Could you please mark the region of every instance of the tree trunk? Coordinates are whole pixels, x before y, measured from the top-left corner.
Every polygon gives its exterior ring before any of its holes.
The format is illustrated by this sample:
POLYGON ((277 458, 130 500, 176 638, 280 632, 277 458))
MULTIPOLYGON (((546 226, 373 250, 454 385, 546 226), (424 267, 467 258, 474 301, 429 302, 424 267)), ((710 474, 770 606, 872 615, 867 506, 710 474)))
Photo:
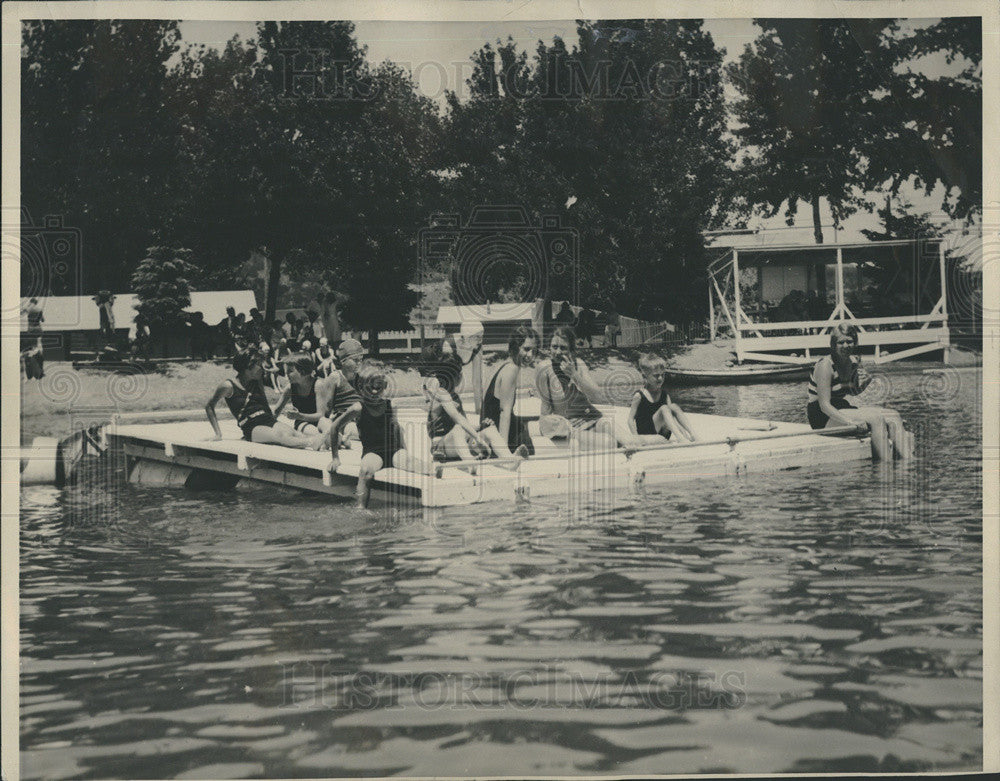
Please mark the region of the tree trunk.
POLYGON ((272 323, 275 317, 278 289, 280 281, 281 262, 274 252, 267 254, 265 262, 266 280, 264 321, 268 324, 272 323))
POLYGON ((814 227, 814 237, 817 244, 823 244, 823 237, 821 221, 819 195, 815 193, 812 197, 812 212, 814 227))
POLYGON ((368 333, 369 337, 369 347, 368 352, 373 357, 379 357, 379 330, 375 329, 369 329, 368 333))

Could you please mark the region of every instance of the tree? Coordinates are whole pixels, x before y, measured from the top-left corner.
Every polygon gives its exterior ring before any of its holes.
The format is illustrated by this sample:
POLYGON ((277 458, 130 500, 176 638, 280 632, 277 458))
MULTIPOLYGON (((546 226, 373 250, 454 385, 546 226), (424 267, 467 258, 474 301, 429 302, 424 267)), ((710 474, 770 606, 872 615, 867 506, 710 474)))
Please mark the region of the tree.
POLYGON ((343 316, 357 328, 369 331, 369 350, 377 356, 379 330, 410 328, 407 316, 421 296, 409 286, 415 281, 418 257, 417 239, 428 208, 439 188, 431 172, 430 154, 438 128, 438 118, 430 100, 418 94, 411 77, 395 65, 385 63, 371 73, 372 99, 367 102, 349 141, 352 188, 349 193, 350 220, 337 228, 336 249, 344 257, 338 282, 346 297, 343 316))
POLYGON ((889 88, 877 101, 867 154, 870 162, 866 174, 866 187, 885 186, 891 198, 896 198, 903 183, 911 180, 929 194, 939 182, 946 188, 942 207, 952 217, 971 221, 982 209, 982 53, 981 20, 977 17, 955 17, 890 37, 887 44, 895 60, 895 66, 889 88), (954 72, 933 78, 913 69, 914 62, 923 56, 941 54, 954 72))
POLYGON ((104 288, 120 290, 127 281, 131 265, 157 233, 162 221, 167 180, 173 167, 177 121, 166 105, 166 63, 177 50, 179 35, 176 22, 147 20, 26 20, 22 28, 21 95, 21 201, 36 219, 49 214, 63 215, 66 225, 80 229, 82 237, 82 293, 104 288))
MULTIPOLYGON (((534 219, 553 214, 580 232, 577 278, 582 300, 592 307, 611 307, 639 317, 689 319, 701 304, 689 295, 690 286, 702 282, 704 266, 700 232, 715 219, 733 148, 724 140, 725 108, 720 87, 722 54, 698 21, 630 20, 610 23, 578 22, 579 44, 570 51, 561 39, 539 44, 532 62, 510 42, 485 47, 475 54, 467 104, 450 95, 446 136, 453 152, 446 165, 457 173, 449 188, 458 204, 504 203, 523 204, 534 219)), ((544 291, 551 299, 567 290, 557 288, 544 291)))
POLYGON ((752 44, 747 44, 738 62, 728 66, 727 73, 740 95, 733 105, 733 113, 740 125, 734 130, 745 157, 739 172, 752 202, 764 206, 768 217, 777 214, 784 205, 787 224, 793 224, 799 201, 811 204, 815 241, 823 243, 819 200, 826 198, 836 224, 867 204, 864 195, 867 142, 873 132, 880 132, 871 119, 880 117, 878 96, 890 87, 895 59, 886 37, 896 27, 892 22, 875 19, 754 19, 762 31, 752 44))
POLYGON ((131 287, 140 302, 135 307, 148 325, 152 339, 165 339, 170 332, 182 327, 185 322, 185 310, 191 303, 191 281, 197 273, 197 267, 191 264, 191 250, 154 246, 147 249, 147 257, 140 262, 131 277, 131 287))
POLYGON ((362 92, 366 76, 362 53, 353 38, 353 25, 348 22, 266 22, 258 24, 258 42, 230 41, 223 52, 188 48, 174 74, 176 110, 183 120, 179 189, 186 180, 188 197, 178 196, 182 204, 170 235, 215 262, 232 265, 244 262, 252 250, 262 249, 268 261, 265 318, 273 319, 283 265, 295 254, 327 263, 337 228, 350 219, 342 207, 350 201, 343 188, 350 180, 344 169, 351 153, 344 139, 361 110, 364 100, 333 94, 318 94, 301 89, 299 81, 288 80, 295 69, 309 67, 302 57, 325 58, 324 78, 333 83, 346 61, 362 92))

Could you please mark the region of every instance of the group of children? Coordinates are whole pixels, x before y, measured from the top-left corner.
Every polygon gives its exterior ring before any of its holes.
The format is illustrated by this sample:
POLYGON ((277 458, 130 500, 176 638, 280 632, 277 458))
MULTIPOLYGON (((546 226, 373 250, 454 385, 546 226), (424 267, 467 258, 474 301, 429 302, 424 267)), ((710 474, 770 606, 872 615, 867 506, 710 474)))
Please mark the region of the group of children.
POLYGON ((605 402, 604 393, 575 352, 577 338, 570 327, 557 328, 550 341, 550 358, 535 365, 539 337, 532 329, 521 326, 510 335, 507 358, 494 373, 483 396, 478 425, 467 416, 461 396, 463 369, 477 353, 463 357, 453 336, 430 343, 421 355, 422 390, 427 404, 426 429, 431 448, 425 455, 409 447, 391 400, 387 398, 388 376, 385 365, 365 358, 363 346, 349 338, 322 360, 304 351, 281 360, 287 380, 273 412, 267 402, 263 381, 275 357, 263 352, 237 353, 232 364, 238 375, 219 384, 205 408, 217 439, 222 437, 214 407, 224 398, 247 441, 332 452, 331 471, 339 465, 338 451, 344 443, 357 436, 362 446, 356 504, 367 507, 374 474, 387 466, 422 474, 433 474, 435 461, 470 461, 461 467, 475 472, 475 460, 493 458, 497 467, 515 470, 535 453, 526 418, 515 413, 517 398, 526 386, 522 372, 534 369, 534 387, 541 400, 540 432, 552 440, 584 450, 624 448, 626 453, 670 441, 693 441, 698 438, 684 413, 663 389, 666 364, 659 356, 643 355, 637 363, 644 381, 633 397, 625 425, 602 413, 596 405, 605 402), (277 419, 283 411, 290 422, 277 419))

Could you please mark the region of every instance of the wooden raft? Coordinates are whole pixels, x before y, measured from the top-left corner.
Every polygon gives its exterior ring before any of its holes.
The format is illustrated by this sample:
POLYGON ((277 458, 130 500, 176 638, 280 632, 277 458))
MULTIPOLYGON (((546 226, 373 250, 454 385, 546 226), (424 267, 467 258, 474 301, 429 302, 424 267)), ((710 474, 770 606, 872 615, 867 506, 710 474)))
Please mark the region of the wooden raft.
MULTIPOLYGON (((546 496, 569 498, 587 492, 625 489, 637 485, 655 486, 680 481, 769 472, 872 459, 868 437, 835 437, 812 434, 807 425, 688 413, 690 421, 707 443, 636 452, 629 457, 620 452, 575 453, 539 435, 536 422, 531 424, 537 454, 514 471, 480 461, 475 475, 458 468, 445 468, 439 476, 409 473, 390 467, 378 472, 372 485, 375 500, 438 507, 546 496)), ((190 422, 110 426, 106 431, 110 444, 122 447, 129 463, 130 480, 135 483, 227 489, 243 481, 259 481, 343 497, 353 497, 361 458, 360 442, 340 451, 340 464, 334 473, 326 471, 331 460, 329 452, 317 452, 246 442, 232 420, 222 421, 223 440, 211 441, 212 431, 207 419, 190 422)), ((408 446, 427 453, 425 415, 421 409, 399 409, 398 413, 408 446)), ((614 408, 615 415, 627 415, 625 408, 614 408)))

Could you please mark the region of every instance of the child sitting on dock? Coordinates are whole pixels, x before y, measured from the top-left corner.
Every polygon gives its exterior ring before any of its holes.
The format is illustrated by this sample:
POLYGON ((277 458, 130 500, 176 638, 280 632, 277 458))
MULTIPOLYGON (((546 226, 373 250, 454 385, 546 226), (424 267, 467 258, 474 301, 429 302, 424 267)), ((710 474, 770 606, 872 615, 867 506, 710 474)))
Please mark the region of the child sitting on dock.
POLYGON ((662 444, 674 435, 676 441, 696 441, 697 439, 687 418, 680 406, 672 402, 664 387, 666 368, 666 362, 662 357, 651 354, 641 354, 636 364, 643 378, 643 386, 633 396, 627 420, 629 429, 643 445, 662 444))
POLYGON ((287 372, 289 384, 282 392, 274 411, 275 416, 279 415, 290 400, 294 409, 285 414, 293 421, 293 428, 297 431, 309 435, 328 432, 332 422, 317 408, 317 387, 321 382, 314 373, 313 360, 307 355, 301 354, 287 361, 287 372))
MULTIPOLYGON (((367 509, 370 497, 372 480, 378 471, 388 466, 411 472, 429 475, 433 474, 433 466, 407 450, 403 432, 391 403, 385 396, 387 384, 385 367, 373 362, 365 362, 359 369, 356 384, 359 390, 362 408, 356 420, 362 451, 356 494, 358 509, 367 509)), ((340 462, 335 455, 330 471, 340 462)))
POLYGON ((472 446, 478 451, 476 457, 488 457, 493 454, 499 458, 522 460, 528 456, 528 449, 522 444, 512 453, 494 424, 477 431, 466 416, 457 390, 462 374, 462 360, 454 350, 453 342, 446 337, 427 346, 423 351, 421 374, 425 376, 424 391, 429 403, 427 427, 431 443, 431 452, 434 459, 440 461, 473 459, 472 446))
POLYGON ((263 368, 259 359, 246 353, 240 353, 233 357, 232 365, 237 374, 236 378, 225 380, 218 385, 205 407, 207 415, 215 434, 214 439, 223 439, 215 409, 217 403, 224 398, 246 441, 267 444, 273 444, 302 449, 321 449, 325 440, 325 435, 308 436, 277 420, 271 410, 262 384, 263 368))
POLYGON ((352 381, 356 381, 356 377, 361 355, 359 354, 352 357, 344 356, 341 368, 333 370, 329 376, 316 381, 317 407, 331 422, 329 433, 331 450, 335 453, 342 446, 346 447, 349 441, 348 426, 354 429, 353 423, 362 410, 361 399, 352 381))

